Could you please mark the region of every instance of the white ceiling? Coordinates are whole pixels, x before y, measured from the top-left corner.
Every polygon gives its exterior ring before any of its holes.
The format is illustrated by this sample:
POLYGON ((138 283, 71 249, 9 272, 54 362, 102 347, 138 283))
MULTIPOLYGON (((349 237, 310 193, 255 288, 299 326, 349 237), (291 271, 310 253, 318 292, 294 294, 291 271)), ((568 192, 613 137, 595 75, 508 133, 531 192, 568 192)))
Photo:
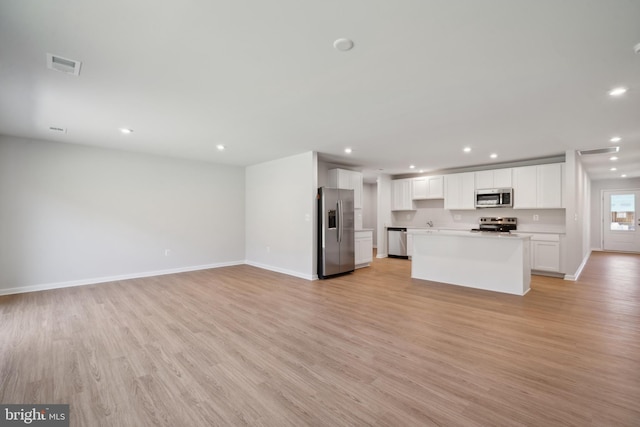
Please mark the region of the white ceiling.
POLYGON ((640 40, 640 0, 456 0, 452 1, 404 0, 273 0, 269 1, 209 0, 172 1, 162 0, 3 0, 0 4, 0 133, 4 134, 137 151, 236 165, 248 165, 312 150, 318 151, 325 159, 392 174, 438 170, 559 155, 568 150, 608 147, 610 136, 621 135, 619 161, 611 162, 606 155, 584 160, 592 179, 640 176, 640 56, 632 49, 640 40), (47 52, 83 62, 79 78, 45 68, 47 52), (347 53, 333 49, 333 41, 341 36, 354 40, 355 48, 347 53), (620 99, 609 98, 606 91, 620 84, 631 89, 620 99), (65 135, 48 131, 50 125, 69 129, 65 135), (121 126, 135 130, 130 136, 119 133, 121 126), (223 153, 214 148, 217 143, 228 146, 223 153), (461 153, 464 146, 473 147, 470 154, 461 153), (354 148, 350 156, 343 151, 346 146, 354 148), (488 157, 493 151, 500 156, 494 161, 488 157), (615 162, 618 171, 608 171, 615 162))

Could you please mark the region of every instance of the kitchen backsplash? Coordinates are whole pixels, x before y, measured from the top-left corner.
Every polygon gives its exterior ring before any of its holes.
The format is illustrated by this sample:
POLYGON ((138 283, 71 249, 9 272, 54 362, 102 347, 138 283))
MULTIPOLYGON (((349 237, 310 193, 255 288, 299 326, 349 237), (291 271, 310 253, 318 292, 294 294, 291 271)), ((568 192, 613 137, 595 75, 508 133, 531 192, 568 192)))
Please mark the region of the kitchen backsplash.
POLYGON ((393 225, 405 227, 425 227, 430 220, 435 228, 445 228, 466 229, 477 228, 480 217, 518 217, 518 231, 560 233, 565 233, 565 209, 528 209, 490 208, 484 209, 451 211, 444 209, 444 202, 441 198, 434 200, 428 200, 416 201, 416 211, 400 211, 392 212, 393 225), (537 215, 537 220, 534 220, 534 215, 537 215))

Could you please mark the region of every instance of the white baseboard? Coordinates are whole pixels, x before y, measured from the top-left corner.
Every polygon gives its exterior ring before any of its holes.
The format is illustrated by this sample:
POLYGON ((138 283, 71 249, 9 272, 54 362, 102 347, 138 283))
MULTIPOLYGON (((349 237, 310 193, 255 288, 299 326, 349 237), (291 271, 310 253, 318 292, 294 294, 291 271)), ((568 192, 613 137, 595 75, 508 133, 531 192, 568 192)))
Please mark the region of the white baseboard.
POLYGON ((572 281, 576 281, 579 277, 587 262, 593 250, 589 250, 589 251, 585 256, 582 261, 582 262, 574 274, 570 275, 566 275, 564 276, 564 280, 572 281))
POLYGON ((208 269, 239 265, 245 264, 245 261, 233 261, 229 262, 225 262, 194 266, 183 267, 172 269, 161 270, 128 274, 124 275, 110 276, 86 279, 63 282, 51 283, 10 288, 4 289, 0 289, 0 295, 7 295, 47 290, 70 287, 89 285, 117 281, 156 276, 208 269))
POLYGON ((377 253, 376 258, 386 258, 388 257, 387 254, 378 254, 377 253))
POLYGON ((306 274, 291 270, 285 269, 251 261, 246 261, 245 263, 252 266, 263 269, 288 275, 308 280, 317 280, 317 275, 310 274, 306 274))

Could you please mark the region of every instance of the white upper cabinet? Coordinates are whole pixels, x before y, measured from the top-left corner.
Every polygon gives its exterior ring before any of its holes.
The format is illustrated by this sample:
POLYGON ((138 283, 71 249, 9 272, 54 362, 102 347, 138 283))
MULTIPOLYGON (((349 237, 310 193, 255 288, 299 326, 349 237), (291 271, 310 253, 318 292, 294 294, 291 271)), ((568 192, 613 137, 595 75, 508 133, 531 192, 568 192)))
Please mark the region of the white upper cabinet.
POLYGON ((555 164, 539 165, 537 172, 537 203, 539 208, 561 208, 562 207, 562 164, 558 163, 555 164))
POLYGON ((494 170, 494 184, 495 188, 511 188, 513 184, 512 183, 512 168, 506 168, 504 169, 500 169, 494 170))
POLYGON ((350 189, 354 190, 354 209, 362 209, 363 176, 361 172, 342 169, 330 169, 328 172, 328 186, 335 188, 350 189))
POLYGON ((409 178, 410 179, 404 179, 392 180, 391 197, 392 197, 391 204, 391 211, 415 210, 412 197, 413 179, 409 178))
POLYGON ((444 181, 443 176, 429 176, 427 177, 423 177, 413 178, 412 187, 412 200, 429 199, 440 199, 444 198, 444 181))
POLYGON ((561 163, 549 164, 513 168, 514 209, 562 208, 562 173, 563 169, 561 163))
POLYGON ((444 175, 444 208, 450 210, 470 210, 475 209, 475 172, 468 172, 464 173, 444 175))
POLYGON ((507 188, 512 188, 512 168, 506 168, 504 169, 488 170, 475 172, 475 188, 478 189, 507 188))

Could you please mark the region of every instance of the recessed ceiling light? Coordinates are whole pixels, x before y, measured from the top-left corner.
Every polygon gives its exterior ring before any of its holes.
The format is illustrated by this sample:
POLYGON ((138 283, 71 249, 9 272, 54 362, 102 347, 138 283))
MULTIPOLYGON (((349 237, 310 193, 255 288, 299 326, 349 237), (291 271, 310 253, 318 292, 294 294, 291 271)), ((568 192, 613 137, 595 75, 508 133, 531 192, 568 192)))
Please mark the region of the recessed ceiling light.
POLYGON ((466 147, 462 150, 466 153, 467 153, 471 152, 471 148, 470 147, 466 147))
POLYGON ((613 137, 610 140, 611 143, 616 143, 621 141, 621 137, 617 136, 613 137))
POLYGON ((617 171, 617 168, 614 167, 609 170, 611 171, 617 171))
POLYGON ((348 147, 344 149, 344 152, 348 154, 352 153, 352 149, 348 147))
POLYGON ((490 156, 490 158, 494 159, 498 157, 499 156, 495 153, 492 153, 490 156))
POLYGON ((224 151, 226 147, 222 144, 218 144, 217 146, 216 144, 216 148, 220 151, 224 151))
POLYGON ((125 128, 121 128, 120 131, 124 134, 129 134, 133 132, 133 130, 131 129, 125 128))
POLYGON ((410 165, 409 167, 410 169, 414 169, 415 167, 415 165, 410 165))
POLYGON ((610 157, 611 162, 612 161, 614 161, 618 160, 618 157, 617 156, 614 156, 610 157))
POLYGON ((340 38, 336 40, 335 40, 333 45, 335 49, 336 49, 340 51, 347 51, 351 50, 354 46, 354 42, 352 40, 344 38, 340 38))
POLYGON ((627 174, 622 174, 621 176, 622 178, 626 178, 627 176, 627 174))
POLYGON ((614 88, 607 93, 611 96, 612 96, 616 97, 624 95, 627 91, 627 88, 625 87, 618 87, 614 88))

